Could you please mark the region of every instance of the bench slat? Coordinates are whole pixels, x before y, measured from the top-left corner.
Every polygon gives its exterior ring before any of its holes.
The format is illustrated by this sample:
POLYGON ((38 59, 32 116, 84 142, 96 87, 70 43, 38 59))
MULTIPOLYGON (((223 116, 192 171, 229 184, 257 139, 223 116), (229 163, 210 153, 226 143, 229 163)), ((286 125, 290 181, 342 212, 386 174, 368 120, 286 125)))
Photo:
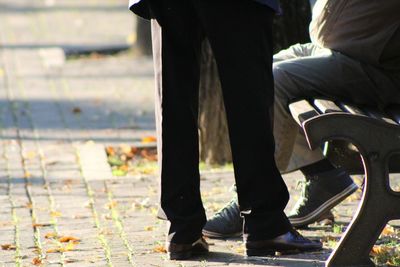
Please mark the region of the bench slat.
POLYGON ((392 117, 390 118, 394 118, 392 119, 399 124, 400 124, 400 106, 392 106, 387 109, 387 111, 388 115, 392 117))
POLYGON ((291 111, 292 116, 299 125, 301 125, 303 121, 316 116, 319 115, 319 114, 309 102, 305 100, 301 100, 301 101, 294 102, 289 105, 290 113, 291 111))
POLYGON ((318 110, 325 114, 325 113, 338 112, 343 112, 343 110, 339 107, 332 101, 323 99, 315 99, 313 103, 318 110))
POLYGON ((384 121, 388 123, 397 125, 397 123, 393 120, 390 118, 385 114, 379 110, 375 108, 369 107, 364 109, 367 114, 372 117, 379 120, 384 121))
POLYGON ((340 103, 339 102, 340 107, 345 111, 351 113, 349 114, 360 115, 365 115, 365 113, 359 108, 355 106, 350 104, 340 103))

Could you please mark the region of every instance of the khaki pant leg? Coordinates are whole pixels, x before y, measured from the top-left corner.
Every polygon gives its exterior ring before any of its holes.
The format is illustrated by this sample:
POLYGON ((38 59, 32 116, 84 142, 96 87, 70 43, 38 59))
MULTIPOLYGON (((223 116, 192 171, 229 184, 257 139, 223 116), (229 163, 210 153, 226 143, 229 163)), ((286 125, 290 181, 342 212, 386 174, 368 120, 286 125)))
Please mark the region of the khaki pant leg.
POLYGON ((276 55, 273 69, 274 73, 275 86, 274 133, 276 145, 275 159, 281 172, 288 172, 302 167, 323 159, 321 150, 310 151, 303 134, 299 134, 299 128, 293 119, 288 109, 289 103, 302 98, 322 97, 334 100, 346 101, 357 104, 365 104, 383 106, 396 99, 396 102, 400 100, 399 93, 399 80, 396 75, 387 74, 382 70, 359 62, 340 53, 306 44, 308 45, 296 45, 276 55))

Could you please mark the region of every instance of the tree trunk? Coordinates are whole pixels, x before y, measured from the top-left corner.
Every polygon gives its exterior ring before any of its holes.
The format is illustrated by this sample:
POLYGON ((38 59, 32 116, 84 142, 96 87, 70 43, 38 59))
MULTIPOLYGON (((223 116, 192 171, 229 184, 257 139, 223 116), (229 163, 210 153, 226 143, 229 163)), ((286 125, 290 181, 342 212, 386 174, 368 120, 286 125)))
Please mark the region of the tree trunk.
MULTIPOLYGON (((221 87, 218 76, 217 67, 208 42, 203 43, 202 54, 200 90, 199 124, 201 160, 209 164, 222 164, 231 161, 231 154, 225 112, 222 97, 221 87)), ((275 17, 274 28, 275 52, 286 48, 295 43, 304 43, 309 42, 308 26, 310 21, 310 6, 308 0, 281 0, 281 5, 284 15, 275 17)))
POLYGON ((223 164, 223 163, 232 161, 231 155, 225 111, 222 95, 221 85, 218 75, 216 63, 214 58, 208 41, 204 41, 202 47, 201 70, 201 75, 199 95, 199 123, 200 145, 200 158, 208 164, 223 164))
POLYGON ((151 56, 152 54, 151 32, 151 26, 149 21, 142 19, 139 17, 137 17, 136 31, 137 37, 136 42, 134 48, 136 54, 140 56, 151 56))

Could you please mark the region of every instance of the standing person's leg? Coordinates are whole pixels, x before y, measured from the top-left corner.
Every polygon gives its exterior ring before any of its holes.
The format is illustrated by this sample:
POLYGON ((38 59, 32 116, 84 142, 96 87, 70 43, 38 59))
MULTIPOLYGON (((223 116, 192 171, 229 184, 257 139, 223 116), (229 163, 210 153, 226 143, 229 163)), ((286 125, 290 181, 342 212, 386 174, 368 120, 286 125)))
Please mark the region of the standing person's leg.
POLYGON ((153 44, 155 64, 156 84, 156 106, 159 158, 161 182, 161 206, 159 217, 169 220, 170 224, 168 235, 169 244, 167 248, 171 258, 182 259, 190 256, 193 243, 201 238, 201 230, 206 220, 205 212, 200 198, 200 180, 198 166, 199 162, 197 117, 198 113, 199 56, 201 35, 191 4, 184 1, 157 1, 153 2, 157 9, 157 22, 153 20, 153 44))
POLYGON ((287 245, 302 250, 319 248, 321 245, 291 234, 292 227, 283 211, 288 201, 288 192, 285 184, 275 164, 274 155, 274 144, 271 119, 274 96, 272 70, 272 23, 273 11, 267 7, 251 1, 234 0, 234 1, 192 0, 196 5, 199 16, 214 53, 216 59, 223 91, 224 100, 227 116, 240 209, 245 218, 244 232, 246 241, 246 248, 249 255, 253 252, 252 242, 256 242, 260 253, 278 248, 273 238, 284 234, 288 234, 287 245))
MULTIPOLYGON (((282 113, 281 110, 276 108, 283 101, 275 96, 274 129, 274 135, 277 140, 275 148, 275 158, 278 168, 282 172, 286 167, 293 151, 293 144, 296 144, 297 151, 303 148, 304 154, 303 154, 305 162, 314 162, 323 159, 322 152, 317 150, 313 151, 309 150, 305 141, 298 134, 299 128, 290 115, 286 112, 282 113)), ((223 208, 219 211, 208 221, 203 230, 204 235, 209 237, 222 238, 241 235, 243 222, 242 218, 239 215, 239 209, 236 197, 223 208)), ((311 57, 319 48, 309 42, 308 44, 296 44, 274 55, 273 58, 274 66, 282 62, 289 60, 300 59, 307 57, 311 57)))
POLYGON ((265 218, 254 223, 267 225, 260 233, 259 239, 263 233, 267 238, 272 238, 289 230, 290 225, 283 211, 288 201, 288 191, 275 165, 274 156, 274 144, 270 116, 273 100, 272 53, 272 42, 271 27, 273 11, 265 6, 248 1, 231 1, 193 0, 197 5, 200 18, 205 29, 205 33, 209 40, 215 56, 221 81, 231 143, 237 190, 242 211, 251 211, 246 217, 251 229, 253 220, 256 215, 265 218), (222 11, 225 16, 220 16, 222 11))

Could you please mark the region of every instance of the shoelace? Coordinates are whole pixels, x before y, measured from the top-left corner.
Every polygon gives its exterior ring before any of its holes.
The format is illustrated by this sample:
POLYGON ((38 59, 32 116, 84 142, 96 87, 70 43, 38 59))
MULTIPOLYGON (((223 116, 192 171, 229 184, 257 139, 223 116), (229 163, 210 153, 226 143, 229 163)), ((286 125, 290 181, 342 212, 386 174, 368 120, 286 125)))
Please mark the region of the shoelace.
POLYGON ((308 197, 308 190, 306 190, 309 186, 311 182, 312 181, 298 181, 296 187, 297 190, 301 189, 301 197, 306 198, 308 197))
POLYGON ((232 206, 236 205, 236 200, 234 199, 232 199, 227 205, 218 211, 215 215, 221 215, 225 213, 226 213, 229 215, 231 213, 233 213, 229 210, 233 209, 232 206))

